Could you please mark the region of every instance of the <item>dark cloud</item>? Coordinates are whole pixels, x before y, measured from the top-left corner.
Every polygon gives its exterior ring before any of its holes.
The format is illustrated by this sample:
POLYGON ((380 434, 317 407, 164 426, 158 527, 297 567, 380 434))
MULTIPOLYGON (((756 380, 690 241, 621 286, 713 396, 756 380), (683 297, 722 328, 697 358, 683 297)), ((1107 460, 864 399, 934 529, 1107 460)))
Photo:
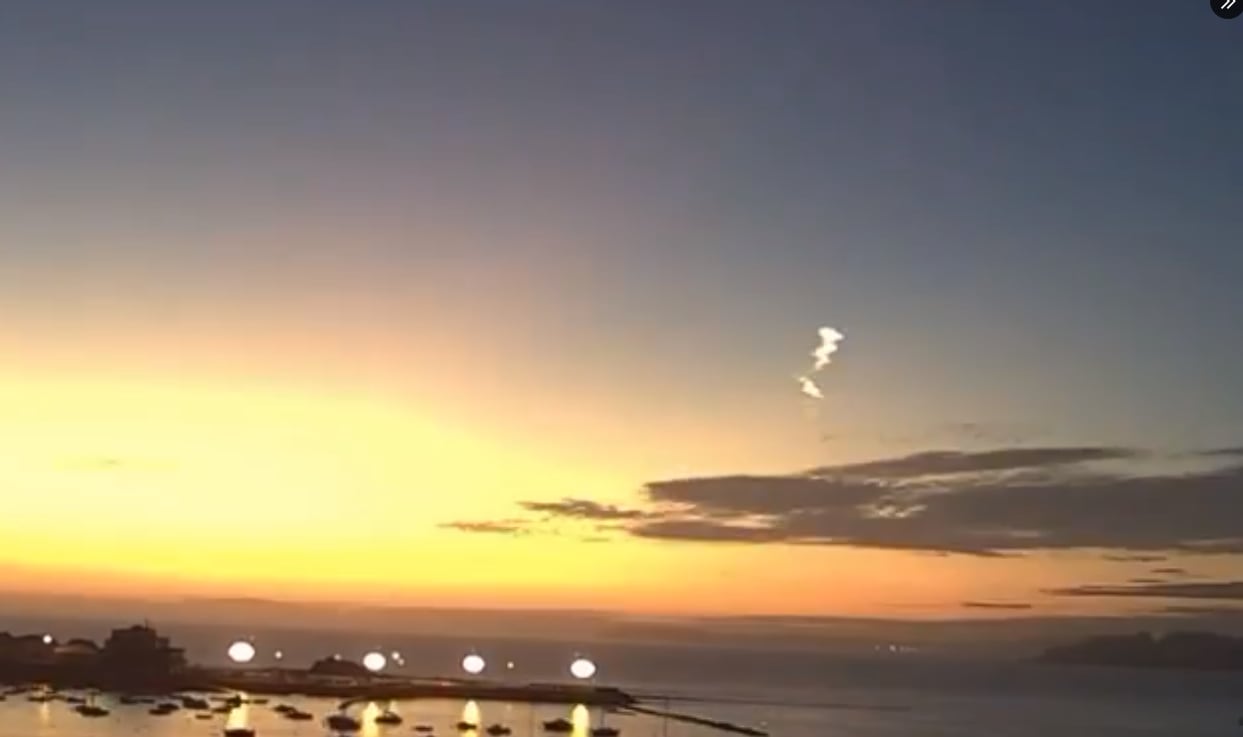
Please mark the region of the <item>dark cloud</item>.
POLYGON ((530 532, 529 523, 521 520, 502 520, 498 521, 459 521, 440 524, 440 528, 455 530, 461 532, 487 534, 512 535, 524 535, 530 532))
POLYGON ((844 476, 830 476, 821 468, 812 476, 737 476, 666 481, 647 486, 649 501, 674 507, 661 516, 639 521, 630 530, 642 537, 709 541, 823 544, 996 555, 1055 549, 1114 549, 1114 558, 1136 563, 1164 560, 1164 552, 1243 553, 1243 528, 1234 521, 1243 516, 1243 465, 1172 475, 1137 475, 1069 470, 1049 475, 998 476, 989 472, 961 478, 891 477, 921 471, 936 475, 969 467, 991 471, 1058 459, 1062 461, 1130 457, 1136 452, 1092 448, 1076 452, 1071 449, 1045 449, 1035 452, 973 454, 969 463, 959 454, 922 454, 892 461, 846 466, 844 476), (857 475, 864 467, 881 471, 882 476, 868 478, 857 475))
POLYGON ((1137 554, 1107 554, 1102 556, 1103 560, 1114 562, 1136 562, 1140 563, 1161 562, 1169 558, 1163 555, 1137 554))
POLYGON ((636 537, 656 539, 705 542, 741 542, 750 543, 781 542, 794 543, 800 541, 772 528, 725 524, 706 520, 678 519, 648 521, 629 530, 636 537))
POLYGON ((1243 445, 1236 447, 1228 447, 1220 448, 1204 451, 1201 455, 1209 457, 1243 457, 1243 445))
POLYGON ((1243 608, 1226 606, 1171 605, 1160 609, 1156 613, 1173 614, 1191 616, 1227 616, 1232 617, 1243 616, 1243 608))
POLYGON ((1087 585, 1048 590, 1052 595, 1078 597, 1121 597, 1223 600, 1234 600, 1243 601, 1243 581, 1218 581, 1198 583, 1173 583, 1167 582, 1136 585, 1087 585))
POLYGON ((974 452, 952 451, 931 451, 896 458, 853 464, 822 467, 808 473, 814 476, 861 476, 871 478, 905 478, 938 475, 1025 470, 1100 461, 1134 458, 1139 453, 1132 448, 1090 447, 1055 447, 1005 448, 974 452))
POLYGON ((649 513, 634 509, 627 509, 583 499, 566 498, 555 502, 539 502, 531 501, 521 502, 520 506, 527 511, 561 517, 592 520, 635 520, 645 518, 649 513))
POLYGON ((835 509, 847 511, 876 499, 887 491, 887 487, 873 482, 856 482, 800 476, 745 476, 739 475, 671 480, 649 483, 644 489, 648 499, 655 503, 692 507, 697 514, 708 517, 787 514, 803 510, 835 509))
POLYGON ((1151 569, 1151 573, 1166 576, 1189 576, 1191 575, 1187 569, 1180 567, 1160 567, 1151 569))
POLYGON ((1134 584, 1156 584, 1164 583, 1168 582, 1164 578, 1142 577, 1129 578, 1129 583, 1134 584))
POLYGON ((736 475, 666 480, 649 483, 641 490, 647 504, 630 508, 571 498, 553 502, 523 502, 524 509, 553 517, 611 522, 611 528, 645 539, 746 544, 838 545, 903 550, 936 554, 1017 555, 1043 550, 1102 550, 1108 560, 1123 562, 1159 562, 1176 552, 1243 553, 1243 528, 1234 522, 1243 515, 1243 464, 1222 464, 1200 471, 1161 474, 1103 468, 1096 462, 1133 460, 1150 455, 1137 449, 1096 446, 1077 447, 1005 448, 979 452, 937 451, 868 462, 825 467, 788 475, 736 475))
POLYGON ((1033 609, 1034 605, 1030 603, 1020 602, 1002 602, 980 601, 964 601, 962 604, 963 608, 985 610, 1011 610, 1016 611, 1033 609))

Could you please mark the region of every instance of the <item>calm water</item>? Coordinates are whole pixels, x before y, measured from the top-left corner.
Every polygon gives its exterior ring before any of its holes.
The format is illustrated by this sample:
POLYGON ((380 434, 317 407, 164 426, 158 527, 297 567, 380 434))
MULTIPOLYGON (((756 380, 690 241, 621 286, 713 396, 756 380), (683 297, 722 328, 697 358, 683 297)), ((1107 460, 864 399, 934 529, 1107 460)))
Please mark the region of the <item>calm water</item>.
MULTIPOLYGON (((502 676, 518 681, 559 681, 570 656, 586 653, 601 663, 600 682, 671 696, 674 709, 767 728, 775 737, 940 737, 954 735, 998 737, 1110 737, 1128 735, 1207 737, 1243 735, 1243 675, 1060 668, 1013 662, 958 662, 909 656, 855 658, 798 652, 761 652, 721 648, 456 639, 255 632, 258 645, 283 649, 288 663, 307 663, 311 658, 337 652, 355 657, 366 649, 401 650, 412 671, 430 675, 455 673, 463 651, 475 648, 497 666, 511 659, 516 667, 502 676)), ((137 735, 156 737, 218 737, 226 724, 223 717, 201 722, 184 713, 153 718, 143 706, 124 706, 104 696, 99 701, 113 709, 112 716, 94 721, 79 717, 64 703, 35 704, 18 697, 0 704, 0 737, 115 737, 137 735)), ((412 736, 414 723, 433 724, 436 737, 455 737, 458 719, 511 725, 515 737, 536 737, 540 721, 562 715, 575 721, 582 737, 588 724, 598 724, 603 715, 583 709, 505 703, 422 700, 366 706, 364 717, 389 706, 407 718, 404 726, 384 728, 369 724, 361 737, 412 736)), ((252 705, 234 713, 227 723, 254 726, 262 737, 324 736, 327 732, 318 722, 287 722, 265 706, 252 705)), ((608 724, 622 728, 623 737, 699 737, 724 734, 709 729, 647 717, 607 715, 608 724)), ((218 662, 233 633, 212 630, 167 628, 197 662, 218 662)), ((335 707, 333 700, 287 699, 320 718, 335 707)))

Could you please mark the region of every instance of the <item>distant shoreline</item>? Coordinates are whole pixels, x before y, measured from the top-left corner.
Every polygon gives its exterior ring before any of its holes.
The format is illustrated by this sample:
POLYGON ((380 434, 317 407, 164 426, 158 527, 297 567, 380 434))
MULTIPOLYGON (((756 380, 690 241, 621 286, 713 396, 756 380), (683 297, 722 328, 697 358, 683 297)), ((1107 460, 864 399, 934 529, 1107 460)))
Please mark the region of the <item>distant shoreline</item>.
POLYGON ((1089 666, 1157 670, 1187 670, 1220 672, 1243 671, 1243 639, 1206 632, 1186 631, 1156 636, 1146 632, 1131 635, 1095 637, 1064 645, 1048 648, 1036 659, 1040 663, 1074 666, 1089 666))

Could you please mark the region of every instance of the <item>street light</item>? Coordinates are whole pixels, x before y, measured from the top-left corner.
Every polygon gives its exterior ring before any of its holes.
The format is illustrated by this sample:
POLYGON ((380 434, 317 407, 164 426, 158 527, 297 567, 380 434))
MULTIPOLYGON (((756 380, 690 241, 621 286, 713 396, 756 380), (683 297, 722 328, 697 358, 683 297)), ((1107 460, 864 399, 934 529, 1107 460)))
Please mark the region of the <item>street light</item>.
POLYGON ((387 664, 387 658, 381 652, 369 652, 363 657, 362 664, 367 670, 373 673, 377 673, 383 670, 387 664))
POLYGON ((597 665, 589 659, 580 657, 576 659, 571 663, 569 668, 571 675, 577 679, 582 680, 590 679, 597 673, 597 665))
POLYGON ((256 655, 256 650, 253 644, 248 641, 242 640, 238 640, 231 644, 227 651, 228 658, 236 663, 243 664, 251 662, 256 655))
POLYGON ((465 672, 472 675, 478 675, 484 671, 486 667, 486 662, 483 657, 475 653, 471 653, 464 657, 462 661, 462 667, 465 672))

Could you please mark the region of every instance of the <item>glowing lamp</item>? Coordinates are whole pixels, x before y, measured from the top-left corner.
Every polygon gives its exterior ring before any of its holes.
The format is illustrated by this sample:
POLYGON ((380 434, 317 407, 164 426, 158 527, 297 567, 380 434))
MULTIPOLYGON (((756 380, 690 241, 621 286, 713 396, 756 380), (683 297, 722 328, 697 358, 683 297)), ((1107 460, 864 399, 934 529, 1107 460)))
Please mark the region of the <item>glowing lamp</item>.
POLYGON ((362 662, 363 666, 370 672, 377 673, 383 670, 387 665, 387 660, 386 656, 379 652, 369 652, 363 657, 362 662))
POLYGON ((482 656, 473 653, 464 657, 462 663, 462 667, 464 671, 472 675, 477 675, 483 672, 486 667, 486 662, 482 656))
POLYGON ((586 658, 577 658, 570 664, 570 672, 573 677, 582 680, 590 679, 596 674, 597 670, 595 663, 586 658))
POLYGON ((227 655, 233 662, 241 664, 248 663, 252 661, 256 655, 256 648, 249 642, 242 639, 231 644, 227 651, 227 655))

